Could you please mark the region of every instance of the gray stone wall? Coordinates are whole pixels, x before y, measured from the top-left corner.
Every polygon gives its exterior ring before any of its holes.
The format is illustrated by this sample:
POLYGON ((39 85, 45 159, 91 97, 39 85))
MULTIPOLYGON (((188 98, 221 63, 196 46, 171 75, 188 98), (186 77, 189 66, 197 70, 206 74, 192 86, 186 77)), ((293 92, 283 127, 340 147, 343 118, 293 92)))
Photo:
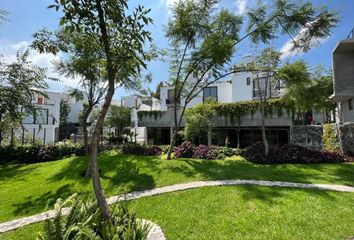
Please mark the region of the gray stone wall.
POLYGON ((317 149, 322 149, 322 141, 323 127, 321 126, 307 125, 305 126, 293 126, 291 133, 291 143, 317 149))
POLYGON ((339 128, 339 135, 341 148, 344 153, 350 155, 354 156, 354 123, 345 123, 347 124, 340 125, 339 128))

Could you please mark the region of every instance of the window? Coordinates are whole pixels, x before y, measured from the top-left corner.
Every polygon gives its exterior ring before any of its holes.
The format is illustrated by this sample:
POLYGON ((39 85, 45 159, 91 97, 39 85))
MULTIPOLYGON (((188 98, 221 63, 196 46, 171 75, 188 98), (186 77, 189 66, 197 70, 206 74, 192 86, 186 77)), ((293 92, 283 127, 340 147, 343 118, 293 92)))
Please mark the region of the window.
POLYGON ((166 104, 174 104, 175 102, 174 89, 168 89, 168 91, 167 95, 168 95, 166 100, 166 104))
POLYGON ((251 84, 250 79, 250 77, 247 77, 247 85, 250 85, 251 84))
POLYGON ((35 122, 37 124, 48 124, 49 120, 49 110, 47 109, 38 109, 37 113, 36 111, 35 122))
POLYGON ((253 83, 253 97, 256 97, 256 81, 254 78, 253 83))
POLYGON ((203 90, 203 101, 204 101, 209 98, 210 100, 210 98, 216 100, 214 101, 218 101, 217 87, 208 87, 203 90))
POLYGON ((349 107, 349 110, 353 110, 353 99, 350 99, 348 103, 349 107))
MULTIPOLYGON (((48 124, 49 122, 49 110, 47 109, 37 109, 36 113, 34 115, 30 113, 25 113, 24 117, 22 121, 23 124, 48 124)), ((21 111, 24 112, 24 110, 22 107, 21 111)))

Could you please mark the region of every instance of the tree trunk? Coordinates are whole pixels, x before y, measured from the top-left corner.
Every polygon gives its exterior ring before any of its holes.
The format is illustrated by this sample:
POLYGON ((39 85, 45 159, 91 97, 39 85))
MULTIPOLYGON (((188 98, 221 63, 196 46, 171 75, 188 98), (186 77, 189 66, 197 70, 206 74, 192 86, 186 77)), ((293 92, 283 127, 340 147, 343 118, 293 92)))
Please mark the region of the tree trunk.
POLYGON ((109 220, 110 216, 108 204, 105 197, 101 184, 100 180, 98 163, 97 160, 97 151, 98 145, 96 144, 92 144, 90 150, 90 161, 92 182, 95 195, 101 212, 102 219, 105 220, 109 220))
MULTIPOLYGON (((87 120, 92 110, 93 106, 88 106, 88 107, 85 112, 82 121, 83 130, 84 140, 84 151, 85 155, 89 156, 90 151, 89 148, 88 133, 87 124, 87 120)), ((89 163, 85 173, 85 177, 90 178, 91 176, 91 161, 89 161, 89 163)))
POLYGON ((261 106, 261 123, 262 135, 262 139, 264 144, 265 150, 265 155, 268 156, 269 152, 269 143, 267 139, 266 133, 265 122, 265 115, 264 108, 264 104, 262 101, 261 106))
POLYGON ((173 152, 173 147, 175 146, 177 137, 177 133, 179 126, 178 127, 177 110, 177 100, 175 96, 174 99, 174 126, 173 133, 171 137, 170 144, 167 154, 167 160, 171 160, 172 150, 173 152))

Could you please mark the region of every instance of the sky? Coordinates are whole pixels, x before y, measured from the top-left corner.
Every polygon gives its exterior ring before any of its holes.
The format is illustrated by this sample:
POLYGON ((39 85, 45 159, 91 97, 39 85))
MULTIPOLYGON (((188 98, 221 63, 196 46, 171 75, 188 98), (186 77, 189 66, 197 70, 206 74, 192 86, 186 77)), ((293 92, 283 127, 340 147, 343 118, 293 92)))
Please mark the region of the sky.
MULTIPOLYGON (((9 63, 15 60, 16 52, 20 49, 24 49, 29 46, 32 40, 32 34, 38 30, 45 27, 51 30, 58 30, 58 21, 61 15, 52 9, 47 9, 47 6, 53 4, 54 0, 0 0, 0 9, 7 11, 9 20, 0 24, 0 53, 5 61, 9 63)), ((330 9, 339 11, 340 17, 340 21, 337 27, 333 30, 333 34, 328 38, 320 41, 320 45, 312 49, 308 53, 289 54, 287 50, 289 39, 286 35, 272 42, 272 46, 284 52, 284 56, 291 61, 298 59, 304 59, 311 66, 321 65, 330 68, 332 63, 331 54, 338 41, 345 39, 354 26, 354 17, 353 13, 354 5, 354 0, 329 0, 325 1, 315 0, 310 1, 317 6, 326 5, 330 9)), ((171 12, 168 7, 178 0, 130 0, 129 5, 131 8, 139 4, 152 9, 149 15, 155 22, 148 28, 151 31, 154 43, 157 47, 162 49, 170 47, 165 35, 165 28, 171 16, 171 12)), ((74 79, 68 79, 55 73, 51 61, 62 59, 63 53, 56 56, 49 54, 42 54, 32 51, 30 57, 31 61, 37 65, 48 69, 48 75, 59 78, 61 82, 48 81, 51 90, 58 91, 64 91, 71 87, 76 87, 78 81, 74 79)), ((149 88, 154 89, 159 82, 168 80, 169 76, 169 62, 156 61, 148 63, 147 73, 152 73, 153 81, 149 88)), ((219 8, 225 8, 232 12, 243 15, 251 8, 257 6, 259 0, 220 0, 219 8)), ((254 54, 255 50, 249 41, 245 41, 238 46, 234 57, 231 63, 236 64, 240 61, 240 57, 247 54, 254 54)), ((123 96, 132 94, 120 88, 115 94, 114 99, 119 99, 123 96)), ((270 4, 272 0, 262 1, 263 4, 270 4)))

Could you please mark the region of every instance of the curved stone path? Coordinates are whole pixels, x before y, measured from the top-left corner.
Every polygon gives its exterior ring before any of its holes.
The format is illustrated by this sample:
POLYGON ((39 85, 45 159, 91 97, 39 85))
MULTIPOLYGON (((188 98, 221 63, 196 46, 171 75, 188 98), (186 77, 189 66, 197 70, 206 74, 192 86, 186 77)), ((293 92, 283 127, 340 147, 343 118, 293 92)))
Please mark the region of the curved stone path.
MULTIPOLYGON (((114 196, 107 199, 108 203, 111 204, 121 201, 138 199, 144 197, 152 196, 161 194, 166 193, 184 190, 197 188, 209 186, 219 186, 242 185, 252 185, 274 187, 287 187, 305 189, 314 189, 334 191, 347 192, 354 192, 354 187, 342 185, 320 184, 309 184, 289 182, 272 181, 252 180, 220 180, 218 181, 201 181, 178 184, 141 191, 137 191, 123 195, 118 196, 114 196)), ((34 223, 40 222, 55 216, 55 211, 51 210, 43 213, 7 222, 0 224, 0 233, 2 233, 13 230, 34 223)), ((63 215, 67 214, 70 210, 67 208, 65 208, 61 211, 63 215)), ((149 238, 149 240, 161 240, 165 238, 149 238)), ((160 236, 158 232, 155 236, 160 236)))

